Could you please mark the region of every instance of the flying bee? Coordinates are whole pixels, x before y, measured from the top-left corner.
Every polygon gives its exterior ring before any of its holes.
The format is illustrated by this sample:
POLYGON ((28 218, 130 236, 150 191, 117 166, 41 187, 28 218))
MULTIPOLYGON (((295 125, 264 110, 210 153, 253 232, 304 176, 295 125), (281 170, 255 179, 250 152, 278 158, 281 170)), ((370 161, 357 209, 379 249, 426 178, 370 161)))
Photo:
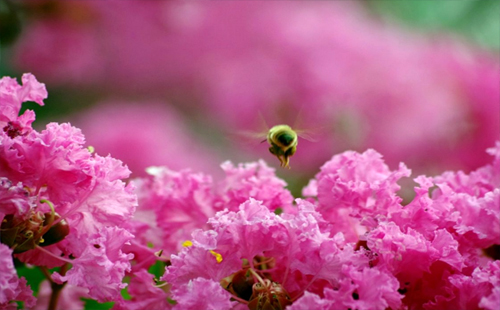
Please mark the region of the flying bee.
MULTIPOLYGON (((262 131, 257 132, 253 131, 238 131, 237 134, 240 138, 243 137, 250 138, 253 142, 256 139, 263 139, 260 143, 268 142, 270 153, 277 157, 279 159, 281 167, 290 169, 289 161, 291 156, 292 156, 296 153, 298 144, 299 137, 314 142, 317 140, 310 134, 313 134, 313 130, 305 129, 297 129, 295 125, 291 126, 284 124, 275 125, 270 128, 261 113, 259 111, 259 117, 261 125, 262 131)), ((298 124, 300 113, 295 120, 294 124, 298 124)), ((315 134, 318 134, 317 130, 314 130, 315 134)))
POLYGON ((267 139, 262 141, 263 142, 267 141, 270 145, 269 149, 270 153, 274 155, 279 159, 281 167, 285 167, 290 169, 289 162, 289 157, 293 156, 297 150, 298 140, 298 134, 291 127, 287 125, 282 124, 273 126, 267 133, 267 139))

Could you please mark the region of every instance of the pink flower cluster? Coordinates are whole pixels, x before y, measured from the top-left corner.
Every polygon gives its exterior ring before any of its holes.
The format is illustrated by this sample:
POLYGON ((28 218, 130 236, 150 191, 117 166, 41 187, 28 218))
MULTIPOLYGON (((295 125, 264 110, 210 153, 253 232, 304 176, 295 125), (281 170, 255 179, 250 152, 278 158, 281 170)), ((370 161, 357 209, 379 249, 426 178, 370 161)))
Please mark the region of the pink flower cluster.
POLYGON ((27 110, 18 117, 23 101, 33 101, 41 105, 47 96, 45 85, 38 82, 32 74, 23 74, 21 86, 14 78, 5 77, 0 80, 0 210, 1 226, 0 230, 2 258, 2 277, 0 307, 16 307, 11 302, 15 300, 25 302, 27 307, 33 307, 35 301, 23 279, 16 279, 11 256, 24 263, 40 267, 46 271, 49 279, 54 285, 66 283, 85 289, 90 297, 102 302, 120 298, 120 291, 125 285, 122 281, 126 271, 130 270, 131 255, 122 251, 122 247, 134 237, 123 225, 133 216, 137 201, 132 185, 127 185, 121 180, 128 177, 129 171, 119 160, 94 154, 83 146, 85 140, 80 130, 68 124, 49 123, 44 130, 39 132, 30 127, 36 116, 33 111, 27 110), (50 275, 48 268, 61 267, 50 275))
POLYGON ((211 228, 206 222, 219 211, 226 210, 238 210, 239 205, 244 202, 250 197, 263 201, 270 210, 275 210, 279 208, 292 208, 293 196, 285 189, 286 183, 275 176, 273 169, 268 167, 262 160, 258 162, 235 166, 229 162, 222 163, 222 168, 225 174, 225 178, 215 184, 210 176, 188 170, 174 171, 164 167, 151 167, 147 169, 150 176, 133 180, 138 198, 139 206, 131 223, 134 228, 135 240, 131 243, 135 246, 129 249, 137 257, 143 258, 141 267, 149 267, 154 261, 155 257, 151 255, 158 251, 163 250, 163 256, 175 255, 182 247, 182 243, 191 237, 191 233, 196 229, 203 228, 211 228), (153 246, 150 248, 144 248, 148 244, 153 246))
POLYGON ((410 176, 410 171, 402 162, 396 170, 391 170, 378 152, 369 149, 363 153, 349 151, 332 156, 303 190, 304 199, 293 199, 286 185, 264 161, 235 165, 228 161, 220 165, 226 177, 215 181, 207 174, 151 166, 147 176, 124 183, 130 172, 120 161, 109 156, 101 157, 85 147, 82 133, 71 125, 51 123, 41 132, 32 129, 35 114, 29 109, 19 116, 23 101, 34 101, 41 105, 48 92, 31 74, 24 74, 21 86, 12 78, 0 78, 0 270, 0 309, 15 309, 18 301, 30 308, 42 309, 52 307, 82 309, 81 297, 114 302, 114 309, 332 309, 497 309, 500 301, 500 141, 486 152, 493 157, 493 162, 470 173, 446 172, 434 177, 416 176, 415 199, 404 206, 398 194, 400 180, 410 176), (41 284, 36 299, 26 280, 17 276, 13 259, 41 268, 48 280, 41 284), (164 274, 156 277, 148 271, 160 262, 166 266, 164 274), (121 292, 125 287, 130 298, 123 298, 121 292))
POLYGON ((132 309, 161 302, 162 308, 183 309, 257 309, 268 307, 294 309, 444 309, 466 309, 473 308, 496 309, 500 300, 500 262, 497 254, 500 235, 500 142, 487 152, 494 157, 493 163, 468 174, 447 172, 437 177, 417 176, 416 198, 404 207, 398 194, 398 180, 411 174, 404 164, 392 172, 377 151, 369 150, 361 154, 349 151, 332 157, 304 190, 307 199, 297 199, 292 206, 289 199, 277 199, 285 184, 270 173, 257 173, 252 167, 266 168, 262 162, 234 170, 233 166, 227 163, 223 165, 227 175, 222 187, 222 196, 214 196, 209 177, 185 171, 178 173, 162 168, 154 168, 152 177, 136 181, 139 189, 139 211, 145 207, 156 215, 154 224, 166 235, 162 238, 179 247, 180 243, 189 239, 177 254, 164 244, 171 254, 165 274, 161 278, 170 288, 166 291, 152 285, 152 277, 144 269, 137 272, 130 283, 133 299, 117 304, 117 309, 132 309), (285 211, 280 215, 275 214, 276 206, 285 211))

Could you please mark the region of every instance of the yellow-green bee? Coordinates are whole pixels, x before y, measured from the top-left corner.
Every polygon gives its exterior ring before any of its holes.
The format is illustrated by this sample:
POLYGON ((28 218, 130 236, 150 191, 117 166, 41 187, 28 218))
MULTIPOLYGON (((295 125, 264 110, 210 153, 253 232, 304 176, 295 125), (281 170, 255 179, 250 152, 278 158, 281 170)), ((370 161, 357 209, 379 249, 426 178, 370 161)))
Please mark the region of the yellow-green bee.
MULTIPOLYGON (((262 143, 267 141, 270 147, 269 148, 270 153, 277 157, 280 162, 280 166, 286 168, 290 169, 289 163, 290 157, 294 155, 297 151, 298 137, 314 142, 316 139, 311 136, 312 130, 298 129, 294 126, 293 130, 291 126, 285 124, 281 124, 269 127, 263 116, 259 112, 259 117, 263 130, 259 132, 251 131, 238 131, 238 136, 250 138, 253 141, 264 138, 261 142, 262 143)), ((300 116, 299 114, 294 124, 297 124, 300 116)))
POLYGON ((267 133, 267 139, 262 142, 266 141, 270 144, 269 151, 279 159, 281 167, 286 167, 290 169, 289 162, 289 157, 293 156, 297 150, 298 140, 298 135, 289 125, 274 125, 267 133))

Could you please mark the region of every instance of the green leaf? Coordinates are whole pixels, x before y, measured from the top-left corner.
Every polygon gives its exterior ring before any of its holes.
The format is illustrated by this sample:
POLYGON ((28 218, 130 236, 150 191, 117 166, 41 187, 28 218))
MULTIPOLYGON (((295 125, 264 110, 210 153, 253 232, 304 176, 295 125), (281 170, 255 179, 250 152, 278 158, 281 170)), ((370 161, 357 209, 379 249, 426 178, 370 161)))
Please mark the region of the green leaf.
POLYGON ((159 279, 164 273, 165 271, 165 264, 163 261, 157 260, 148 270, 149 273, 155 276, 155 278, 159 279))
POLYGON ((108 302, 100 303, 92 299, 87 299, 83 298, 81 299, 85 302, 85 306, 84 309, 89 310, 106 310, 111 309, 114 304, 114 302, 108 302))

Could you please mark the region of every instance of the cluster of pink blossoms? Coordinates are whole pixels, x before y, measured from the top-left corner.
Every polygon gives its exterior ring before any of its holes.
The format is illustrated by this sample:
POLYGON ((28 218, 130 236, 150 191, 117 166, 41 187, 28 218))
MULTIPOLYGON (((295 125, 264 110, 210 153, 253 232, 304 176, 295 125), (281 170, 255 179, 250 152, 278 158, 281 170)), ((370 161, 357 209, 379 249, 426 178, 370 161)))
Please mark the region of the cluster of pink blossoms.
MULTIPOLYGON (((23 101, 33 101, 41 105, 47 96, 45 85, 38 82, 32 74, 23 74, 21 86, 14 78, 6 77, 0 79, 0 168, 0 212, 1 226, 0 231, 1 243, 0 308, 16 308, 14 301, 24 301, 26 307, 34 307, 36 301, 24 279, 17 278, 11 256, 21 262, 40 267, 54 287, 62 289, 65 282, 71 286, 83 288, 84 297, 96 299, 101 302, 115 300, 126 285, 122 282, 126 272, 130 270, 131 255, 122 251, 123 245, 129 243, 133 236, 123 225, 133 216, 137 201, 132 185, 127 185, 121 180, 128 177, 129 171, 120 161, 110 157, 100 157, 84 146, 84 137, 80 131, 69 124, 50 123, 40 133, 30 126, 35 119, 34 111, 28 110, 18 117, 23 101), (56 272, 48 270, 59 266, 56 272)), ((38 298, 48 303, 38 307, 44 308, 50 302, 48 298, 38 298)))
POLYGON ((365 153, 347 152, 333 156, 304 190, 305 199, 297 199, 291 205, 290 196, 281 188, 283 184, 262 162, 236 168, 224 163, 227 176, 222 187, 213 187, 210 178, 196 173, 170 171, 164 168, 153 168, 151 177, 138 180, 139 212, 150 212, 148 229, 158 229, 164 235, 159 244, 171 254, 188 238, 178 254, 170 255, 165 274, 159 279, 170 285, 167 291, 151 286, 153 276, 139 269, 130 282, 129 293, 134 297, 117 305, 118 309, 147 308, 161 303, 161 308, 184 309, 260 309, 267 305, 279 309, 287 305, 287 309, 467 309, 471 308, 496 309, 500 301, 500 263, 497 259, 500 234, 500 142, 487 152, 495 157, 493 163, 468 174, 448 172, 436 177, 418 176, 415 200, 403 207, 397 194, 399 178, 410 176, 410 170, 402 163, 396 171, 390 170, 376 151, 368 149, 365 153), (280 216, 275 213, 276 206, 284 210, 280 216))
POLYGON ((207 175, 186 170, 176 171, 163 167, 149 167, 147 177, 132 180, 127 186, 123 181, 130 173, 117 159, 98 156, 83 146, 85 140, 79 130, 67 124, 50 124, 40 133, 31 128, 35 113, 28 110, 18 117, 22 101, 34 101, 41 104, 47 95, 45 87, 30 74, 24 74, 22 86, 8 76, 0 80, 0 215, 1 221, 0 308, 16 308, 14 301, 24 301, 26 307, 44 308, 57 300, 59 308, 82 309, 81 297, 115 302, 114 309, 355 309, 497 309, 500 302, 500 264, 498 251, 500 236, 500 142, 487 151, 493 158, 493 162, 470 173, 447 172, 435 177, 417 176, 416 198, 405 206, 398 194, 398 181, 411 173, 403 163, 393 172, 384 162, 380 154, 371 149, 361 153, 348 151, 332 157, 303 191, 304 199, 293 199, 284 182, 262 161, 235 166, 229 162, 222 163, 224 178, 217 182, 207 175), (42 282, 36 299, 25 279, 17 277, 12 258, 40 267, 52 283, 42 282), (159 261, 166 264, 164 275, 156 277, 147 270, 159 261), (123 298, 119 291, 126 287, 129 298, 123 298), (60 290, 59 300, 53 298, 55 290, 60 290), (57 272, 47 269, 60 266, 57 272))

